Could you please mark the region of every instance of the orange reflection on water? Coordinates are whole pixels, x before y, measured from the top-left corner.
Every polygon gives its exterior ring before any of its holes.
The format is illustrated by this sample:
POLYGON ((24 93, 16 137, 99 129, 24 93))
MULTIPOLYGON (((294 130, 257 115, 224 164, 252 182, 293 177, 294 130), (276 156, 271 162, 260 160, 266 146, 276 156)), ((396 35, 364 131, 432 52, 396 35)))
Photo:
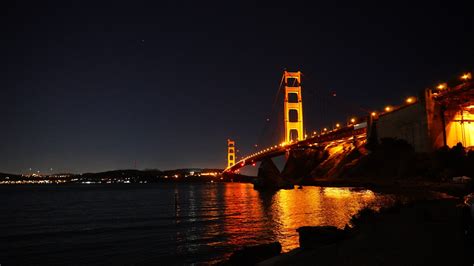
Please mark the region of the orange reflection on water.
POLYGON ((360 190, 348 188, 335 188, 305 187, 301 189, 281 190, 274 192, 254 190, 252 184, 230 183, 208 185, 188 185, 179 194, 180 207, 176 211, 176 223, 181 229, 177 232, 176 239, 178 243, 178 254, 184 254, 200 252, 207 254, 221 254, 220 259, 230 255, 232 251, 248 246, 277 241, 281 243, 284 252, 288 251, 299 246, 299 238, 296 230, 302 226, 311 226, 330 225, 342 228, 348 223, 351 217, 364 207, 376 209, 382 206, 393 203, 394 198, 390 196, 377 194, 367 190, 360 190), (219 253, 225 251, 225 254, 219 253))
MULTIPOLYGON (((251 204, 244 199, 240 199, 246 204, 240 206, 242 211, 239 215, 231 218, 243 221, 238 227, 232 230, 243 231, 255 237, 266 231, 268 235, 260 237, 262 239, 277 241, 281 243, 284 251, 288 251, 299 246, 299 238, 296 229, 302 226, 307 226, 330 225, 342 228, 349 222, 350 218, 363 208, 370 205, 376 201, 378 196, 370 190, 356 190, 349 188, 335 188, 305 187, 304 189, 282 190, 275 193, 261 192, 257 192, 260 198, 260 202, 254 202, 251 204), (264 223, 255 220, 255 217, 260 217, 264 223), (251 224, 245 222, 254 220, 251 224), (252 217, 245 217, 250 214, 252 217)), ((232 244, 240 243, 242 239, 249 240, 246 236, 241 239, 233 239, 232 244)), ((377 208, 376 203, 372 207, 377 208)), ((230 229, 233 227, 226 227, 230 229)))
POLYGON ((248 245, 252 245, 260 243, 256 236, 262 232, 264 219, 261 218, 265 216, 262 204, 258 199, 258 193, 251 185, 245 184, 228 183, 225 187, 224 198, 225 202, 224 219, 224 231, 227 236, 229 236, 227 243, 229 245, 235 246, 248 245))
POLYGON ((296 229, 304 225, 321 224, 323 216, 315 215, 321 212, 321 201, 317 190, 307 190, 301 189, 299 190, 282 190, 276 193, 274 197, 273 211, 276 222, 279 226, 276 227, 277 233, 277 239, 282 245, 285 251, 295 248, 299 246, 296 229))

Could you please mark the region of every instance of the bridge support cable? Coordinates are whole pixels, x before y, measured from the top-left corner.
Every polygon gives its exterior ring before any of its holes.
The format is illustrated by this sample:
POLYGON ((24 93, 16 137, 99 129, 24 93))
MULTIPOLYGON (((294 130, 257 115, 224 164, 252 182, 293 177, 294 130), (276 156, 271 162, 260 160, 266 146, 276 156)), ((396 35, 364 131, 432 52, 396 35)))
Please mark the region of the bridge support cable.
MULTIPOLYGON (((335 123, 335 121, 327 121, 328 117, 330 119, 332 114, 337 114, 337 116, 343 114, 348 115, 359 116, 362 112, 365 116, 370 115, 371 111, 350 100, 340 96, 335 91, 320 89, 313 93, 310 90, 311 95, 308 100, 312 101, 314 96, 316 104, 313 105, 312 103, 306 105, 310 110, 313 109, 310 118, 319 126, 335 126, 327 123, 335 123)), ((304 76, 307 81, 311 82, 313 79, 306 74, 304 76)), ((343 120, 350 117, 340 117, 342 123, 347 121, 343 120)), ((305 86, 305 88, 311 87, 313 86, 305 86)), ((308 89, 304 90, 308 92, 308 89)))
POLYGON ((281 90, 283 83, 284 79, 284 75, 282 75, 281 78, 279 85, 272 104, 271 110, 269 114, 265 119, 265 122, 263 126, 262 130, 261 130, 256 143, 258 146, 262 145, 263 141, 263 139, 265 136, 266 132, 268 129, 273 119, 272 118, 273 115, 278 102, 279 97, 282 90, 281 90))

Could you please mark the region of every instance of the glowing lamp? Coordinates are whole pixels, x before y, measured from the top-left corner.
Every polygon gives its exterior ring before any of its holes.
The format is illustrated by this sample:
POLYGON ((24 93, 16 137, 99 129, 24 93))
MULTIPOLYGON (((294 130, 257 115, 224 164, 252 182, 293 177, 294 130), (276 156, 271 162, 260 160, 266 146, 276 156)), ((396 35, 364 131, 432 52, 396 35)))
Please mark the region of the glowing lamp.
POLYGON ((447 88, 447 84, 446 83, 442 83, 438 85, 437 88, 439 90, 443 90, 447 88))
POLYGON ((461 77, 462 80, 466 81, 472 79, 472 74, 468 72, 468 73, 463 74, 461 77))

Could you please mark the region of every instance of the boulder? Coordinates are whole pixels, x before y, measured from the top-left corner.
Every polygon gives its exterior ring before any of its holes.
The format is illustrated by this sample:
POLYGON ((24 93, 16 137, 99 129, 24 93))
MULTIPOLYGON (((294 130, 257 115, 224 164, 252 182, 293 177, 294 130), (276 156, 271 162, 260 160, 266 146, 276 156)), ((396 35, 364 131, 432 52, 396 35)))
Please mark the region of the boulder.
POLYGON ((236 251, 231 255, 229 259, 224 265, 254 265, 260 262, 275 256, 280 255, 282 247, 279 242, 274 242, 272 243, 264 244, 253 246, 248 246, 236 251))
POLYGON ((344 230, 339 229, 333 226, 305 226, 297 229, 297 231, 299 234, 299 242, 301 248, 312 248, 330 244, 336 243, 348 237, 348 233, 344 230))

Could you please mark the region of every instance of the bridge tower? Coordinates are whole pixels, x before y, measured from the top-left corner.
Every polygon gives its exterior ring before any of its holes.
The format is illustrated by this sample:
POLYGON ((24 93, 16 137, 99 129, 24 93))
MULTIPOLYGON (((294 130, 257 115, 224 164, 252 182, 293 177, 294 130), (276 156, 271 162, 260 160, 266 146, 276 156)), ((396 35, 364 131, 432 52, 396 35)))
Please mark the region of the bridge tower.
POLYGON ((284 113, 285 135, 285 142, 288 143, 292 141, 300 140, 304 140, 303 121, 302 96, 301 91, 301 72, 291 72, 285 71, 284 74, 285 94, 284 101, 284 113))
POLYGON ((227 140, 228 146, 228 157, 227 155, 228 167, 234 166, 236 159, 235 141, 229 139, 227 140))

